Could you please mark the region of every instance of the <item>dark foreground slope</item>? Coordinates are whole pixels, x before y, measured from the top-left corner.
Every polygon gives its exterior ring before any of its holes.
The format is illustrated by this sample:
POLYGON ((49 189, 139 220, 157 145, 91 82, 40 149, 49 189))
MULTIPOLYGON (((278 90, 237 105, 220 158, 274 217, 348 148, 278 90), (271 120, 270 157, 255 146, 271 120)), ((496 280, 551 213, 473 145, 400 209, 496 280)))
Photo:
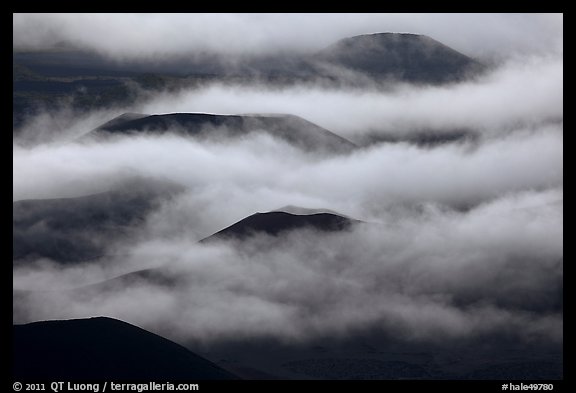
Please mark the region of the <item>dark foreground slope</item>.
POLYGON ((148 115, 124 114, 102 125, 88 135, 100 135, 140 133, 142 132, 157 133, 173 132, 201 139, 229 139, 240 138, 254 132, 261 132, 280 139, 306 151, 313 151, 333 153, 349 153, 357 147, 351 142, 315 124, 296 116, 288 115, 226 115, 199 113, 170 113, 172 114, 148 115))
POLYGON ((380 79, 398 80, 413 83, 443 83, 459 81, 472 74, 481 70, 482 66, 478 62, 435 40, 424 35, 404 33, 376 33, 345 38, 317 53, 316 60, 331 66, 340 66, 364 75, 380 79))
POLYGON ((237 379, 235 376, 183 347, 169 340, 127 323, 111 318, 99 317, 86 319, 47 321, 13 326, 13 375, 14 379, 46 378, 63 380, 74 379, 99 379, 106 380, 115 379, 178 380, 220 380, 237 379))

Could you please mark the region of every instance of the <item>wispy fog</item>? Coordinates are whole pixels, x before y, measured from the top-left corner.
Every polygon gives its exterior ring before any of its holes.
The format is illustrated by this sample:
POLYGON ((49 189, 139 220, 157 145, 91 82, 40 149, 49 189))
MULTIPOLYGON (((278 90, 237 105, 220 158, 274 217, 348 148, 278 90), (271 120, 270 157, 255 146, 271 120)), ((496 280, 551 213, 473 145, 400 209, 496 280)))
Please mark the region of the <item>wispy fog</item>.
MULTIPOLYGON (((256 237, 241 246, 230 244, 194 245, 196 234, 181 226, 179 236, 157 236, 167 222, 173 223, 171 214, 155 215, 146 238, 128 250, 130 257, 115 260, 126 269, 164 265, 164 274, 177 276, 177 283, 166 286, 136 281, 89 292, 42 294, 26 312, 17 316, 22 320, 107 315, 156 329, 181 341, 208 341, 263 337, 273 337, 285 341, 311 339, 328 335, 343 335, 375 328, 403 339, 436 340, 472 337, 485 334, 510 333, 523 340, 559 342, 562 338, 562 320, 558 300, 562 274, 562 228, 561 189, 540 192, 523 192, 500 198, 463 213, 428 206, 420 211, 391 211, 380 216, 381 223, 364 224, 349 232, 332 235, 296 232, 282 238, 256 237)), ((81 281, 101 279, 102 271, 89 266, 79 275, 79 268, 61 269, 47 266, 15 271, 15 287, 49 289, 77 287, 81 281)), ((114 266, 108 272, 121 270, 114 266)))
POLYGON ((109 189, 126 177, 140 174, 173 181, 187 188, 152 213, 132 241, 109 250, 110 257, 88 265, 63 268, 46 260, 15 269, 14 284, 17 289, 61 289, 81 286, 145 268, 163 266, 178 277, 179 285, 166 287, 137 282, 83 297, 64 293, 42 297, 17 317, 23 320, 105 314, 149 327, 178 339, 198 341, 263 336, 287 340, 299 340, 381 326, 387 333, 429 340, 513 331, 524 340, 561 340, 561 315, 557 305, 562 273, 562 138, 559 130, 545 128, 536 132, 518 133, 473 147, 462 143, 429 149, 405 144, 384 144, 343 157, 319 158, 267 137, 251 137, 235 144, 197 143, 178 137, 133 136, 106 142, 61 145, 14 150, 14 199, 81 195, 109 189), (198 246, 196 241, 257 211, 267 211, 288 205, 328 208, 369 222, 350 233, 332 235, 297 233, 278 239, 256 238, 240 247, 232 245, 198 246))
POLYGON ((321 49, 344 37, 379 32, 408 32, 428 35, 470 56, 505 58, 511 55, 537 53, 563 53, 563 14, 395 14, 361 13, 335 14, 84 14, 68 13, 64 14, 13 14, 14 48, 45 48, 64 43, 99 52, 119 60, 138 58, 148 60, 189 54, 200 51, 216 52, 229 55, 250 54, 262 54, 280 51, 313 51, 321 49))
MULTIPOLYGON (((291 343, 322 337, 341 337, 375 329, 400 340, 436 341, 493 335, 554 344, 562 343, 563 209, 563 93, 562 14, 204 14, 182 15, 148 14, 14 14, 14 48, 18 50, 68 45, 101 53, 115 60, 155 60, 163 56, 179 56, 206 51, 227 55, 271 54, 277 51, 314 52, 346 36, 382 31, 407 31, 426 34, 468 55, 484 59, 493 66, 483 74, 462 82, 435 86, 394 83, 366 88, 331 86, 316 81, 278 85, 220 80, 171 90, 136 92, 135 102, 79 112, 68 107, 28 117, 13 144, 13 201, 83 196, 112 190, 136 177, 152 184, 158 180, 182 187, 150 210, 124 241, 113 243, 99 259, 68 265, 41 256, 14 266, 14 322, 103 315, 119 318, 183 342, 213 343, 233 339, 269 337, 291 343), (146 132, 80 139, 98 126, 126 112, 149 114, 196 112, 221 114, 278 113, 297 115, 360 145, 348 155, 309 152, 256 130, 235 139, 216 138, 205 140, 179 134, 178 126, 162 133, 146 132), (199 244, 198 241, 256 212, 267 212, 287 205, 327 209, 365 222, 348 231, 333 233, 297 231, 277 237, 258 235, 244 242, 199 244), (456 131, 475 136, 433 145, 413 143, 421 133, 449 134, 456 131), (149 268, 173 284, 140 278, 97 284, 111 278, 149 268)), ((45 230, 41 221, 33 230, 45 230)))

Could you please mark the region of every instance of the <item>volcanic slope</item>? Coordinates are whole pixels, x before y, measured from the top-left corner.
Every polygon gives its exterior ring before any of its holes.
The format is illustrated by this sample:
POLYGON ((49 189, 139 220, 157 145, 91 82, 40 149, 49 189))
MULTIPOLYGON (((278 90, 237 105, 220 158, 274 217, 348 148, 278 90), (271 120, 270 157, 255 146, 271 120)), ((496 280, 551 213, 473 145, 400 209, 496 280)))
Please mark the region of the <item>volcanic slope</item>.
POLYGON ((278 114, 264 115, 260 114, 230 115, 199 113, 172 113, 155 115, 124 114, 104 124, 91 132, 86 136, 97 136, 146 133, 161 134, 168 132, 174 132, 181 135, 190 136, 203 140, 212 138, 217 140, 242 138, 251 133, 261 132, 282 140, 308 152, 334 153, 339 154, 353 152, 357 147, 354 143, 302 118, 291 115, 278 114))
POLYGON ((435 84, 460 81, 473 74, 482 71, 483 67, 479 62, 425 35, 406 33, 376 33, 345 38, 322 50, 315 54, 314 59, 319 62, 331 66, 339 66, 378 79, 385 79, 398 80, 411 83, 430 83, 435 84))
POLYGON ((105 317, 96 317, 85 319, 45 321, 13 326, 13 377, 17 379, 30 379, 39 378, 64 380, 99 379, 184 380, 223 380, 238 379, 232 374, 181 346, 162 337, 122 321, 105 317))

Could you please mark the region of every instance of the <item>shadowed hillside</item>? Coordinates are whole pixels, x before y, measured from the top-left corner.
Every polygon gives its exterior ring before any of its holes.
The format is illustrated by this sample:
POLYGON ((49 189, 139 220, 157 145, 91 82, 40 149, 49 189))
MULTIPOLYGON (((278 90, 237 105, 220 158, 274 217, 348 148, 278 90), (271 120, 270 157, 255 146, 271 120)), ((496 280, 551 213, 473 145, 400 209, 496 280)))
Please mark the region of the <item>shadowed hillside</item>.
POLYGON ((112 318, 98 317, 86 319, 46 321, 13 326, 13 377, 19 379, 25 378, 92 379, 125 379, 198 380, 222 380, 237 379, 235 376, 174 342, 127 323, 112 318))
POLYGON ((94 136, 96 135, 125 134, 145 132, 154 133, 174 132, 200 139, 231 139, 243 137, 252 132, 262 132, 289 143, 306 151, 311 151, 333 153, 349 153, 357 147, 351 142, 317 125, 296 116, 288 115, 224 115, 200 113, 173 113, 157 115, 124 114, 102 125, 88 135, 94 136))

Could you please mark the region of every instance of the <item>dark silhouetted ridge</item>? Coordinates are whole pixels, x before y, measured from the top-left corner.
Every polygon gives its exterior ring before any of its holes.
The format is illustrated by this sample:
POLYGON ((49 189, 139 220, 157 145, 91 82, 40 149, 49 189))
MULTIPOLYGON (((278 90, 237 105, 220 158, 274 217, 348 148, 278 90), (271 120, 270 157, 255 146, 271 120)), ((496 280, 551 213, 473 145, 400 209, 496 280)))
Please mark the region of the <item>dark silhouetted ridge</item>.
POLYGON ((127 122, 133 121, 149 116, 145 114, 133 113, 125 113, 119 116, 118 116, 111 120, 99 126, 99 129, 113 129, 117 126, 123 124, 127 122))
MULTIPOLYGON (((277 236, 293 230, 304 229, 311 229, 320 231, 331 232, 345 230, 362 221, 349 218, 332 212, 328 212, 324 209, 308 209, 292 206, 287 206, 279 210, 301 211, 295 214, 284 211, 275 211, 264 213, 256 213, 210 236, 200 240, 200 243, 214 241, 235 239, 242 240, 246 239, 253 235, 262 234, 277 236)), ((79 299, 84 298, 88 299, 100 293, 119 290, 136 285, 147 285, 173 288, 182 283, 179 276, 166 266, 162 266, 127 273, 110 279, 70 290, 79 299)), ((24 299, 27 296, 36 296, 32 291, 21 291, 18 295, 24 299)))
POLYGON ((355 223, 359 223, 360 221, 351 219, 337 215, 328 213, 322 213, 303 215, 299 215, 278 211, 263 213, 257 213, 246 218, 200 241, 207 241, 233 239, 243 239, 256 234, 265 234, 273 236, 277 236, 282 233, 299 229, 311 229, 323 231, 338 231, 348 229, 355 223))
POLYGON ((114 319, 103 317, 85 319, 46 321, 13 326, 13 378, 18 379, 39 379, 44 378, 55 380, 99 379, 104 380, 116 379, 161 380, 222 380, 237 379, 235 376, 174 342, 130 324, 114 319))
POLYGON ((149 115, 143 115, 142 117, 131 119, 126 114, 122 115, 99 127, 97 130, 114 133, 120 133, 130 131, 166 131, 177 127, 184 129, 186 133, 193 135, 201 132, 205 126, 220 127, 224 126, 238 129, 243 126, 242 117, 237 115, 221 115, 202 113, 169 113, 171 114, 149 115))
POLYGON ((427 36, 407 33, 376 33, 345 38, 317 53, 316 58, 329 64, 340 66, 371 76, 381 78, 390 78, 410 82, 439 83, 458 81, 472 73, 480 70, 481 66, 478 62, 427 36))
POLYGON ((321 213, 325 213, 347 217, 334 211, 329 209, 317 208, 306 208, 298 206, 291 205, 287 205, 280 208, 273 210, 276 212, 283 212, 292 214, 297 215, 307 215, 321 213))
POLYGON ((314 151, 336 153, 348 153, 354 150, 357 146, 353 143, 317 125, 299 117, 291 115, 227 115, 200 113, 170 113, 172 114, 145 115, 124 114, 100 126, 88 135, 124 134, 146 132, 159 134, 157 133, 173 132, 202 139, 207 139, 212 137, 217 139, 242 137, 252 132, 264 132, 307 151, 314 151))

